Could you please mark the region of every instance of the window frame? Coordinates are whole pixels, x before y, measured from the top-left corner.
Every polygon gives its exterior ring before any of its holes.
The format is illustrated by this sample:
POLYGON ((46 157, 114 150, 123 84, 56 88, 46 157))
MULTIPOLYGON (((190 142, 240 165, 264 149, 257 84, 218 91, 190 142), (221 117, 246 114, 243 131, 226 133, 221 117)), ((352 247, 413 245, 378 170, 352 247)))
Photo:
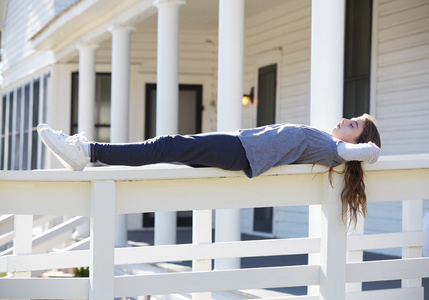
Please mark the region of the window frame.
POLYGON ((0 170, 22 170, 39 169, 43 168, 45 160, 44 155, 45 151, 39 138, 37 132, 37 124, 45 122, 48 93, 50 74, 49 72, 40 75, 20 85, 14 87, 8 90, 3 91, 0 106, 1 111, 0 118, 0 144, 1 158, 0 170), (38 85, 38 90, 33 88, 38 85))

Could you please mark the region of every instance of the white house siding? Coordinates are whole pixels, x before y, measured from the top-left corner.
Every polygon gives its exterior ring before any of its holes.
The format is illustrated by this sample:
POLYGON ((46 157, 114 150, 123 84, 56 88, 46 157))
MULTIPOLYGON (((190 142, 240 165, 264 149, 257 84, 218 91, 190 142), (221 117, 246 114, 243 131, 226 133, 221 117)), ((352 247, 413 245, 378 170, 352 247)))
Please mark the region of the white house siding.
POLYGON ((390 1, 380 0, 378 8, 378 27, 376 33, 377 38, 375 62, 377 66, 376 83, 376 114, 379 121, 382 135, 383 154, 404 154, 429 152, 429 125, 428 121, 429 111, 429 1, 420 0, 400 1, 390 1))
MULTIPOLYGON (((2 44, 6 46, 2 55, 3 63, 3 67, 5 79, 4 84, 7 85, 10 81, 6 76, 11 69, 24 62, 35 54, 34 49, 29 41, 31 37, 54 17, 54 11, 53 0, 43 0, 39 1, 25 0, 20 1, 7 1, 7 12, 3 30, 2 44)), ((13 77, 13 82, 19 78, 13 77)), ((33 59, 37 61, 37 56, 33 59)), ((37 67, 33 66, 33 71, 37 67)))
MULTIPOLYGON (((429 123, 427 122, 429 114, 429 1, 423 0, 397 1, 375 0, 375 17, 373 45, 373 63, 376 67, 376 71, 373 75, 373 95, 376 101, 372 100, 382 137, 382 151, 384 155, 398 154, 429 153, 429 123)), ((365 233, 397 232, 401 230, 402 224, 402 203, 370 203, 368 207, 369 211, 369 216, 365 226, 365 233)), ((400 255, 400 249, 380 251, 387 254, 400 255)), ((423 214, 429 210, 429 201, 423 201, 423 214)))
MULTIPOLYGON (((244 92, 250 91, 251 86, 257 87, 257 68, 262 66, 255 66, 260 58, 264 59, 264 55, 270 56, 273 51, 279 51, 280 57, 278 64, 278 86, 276 122, 303 123, 309 123, 310 101, 310 69, 311 13, 311 0, 294 0, 285 1, 284 5, 265 12, 251 19, 246 21, 245 32, 245 59, 244 82, 244 92)), ((256 115, 254 106, 244 107, 243 116, 243 127, 252 127, 256 125, 256 115)))

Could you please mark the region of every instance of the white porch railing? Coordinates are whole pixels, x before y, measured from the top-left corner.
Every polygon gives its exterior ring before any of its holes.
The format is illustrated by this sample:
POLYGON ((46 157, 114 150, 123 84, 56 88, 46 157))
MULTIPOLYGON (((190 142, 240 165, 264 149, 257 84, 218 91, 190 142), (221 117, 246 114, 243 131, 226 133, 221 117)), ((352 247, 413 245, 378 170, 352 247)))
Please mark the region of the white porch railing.
MULTIPOLYGON (((71 241, 73 230, 74 232, 75 227, 87 221, 87 218, 77 216, 64 221, 57 225, 46 229, 32 238, 32 253, 49 252, 52 248, 62 244, 65 245, 71 241)), ((33 220, 32 227, 34 228, 45 225, 43 223, 50 223, 59 217, 40 217, 33 220)), ((0 235, 0 247, 3 245, 13 241, 14 233, 12 226, 12 231, 0 235)), ((0 228, 6 228, 10 226, 10 223, 14 224, 14 215, 7 215, 3 223, 0 221, 0 228)), ((9 255, 13 254, 14 248, 12 247, 0 252, 0 256, 9 255)), ((74 249, 78 246, 73 244, 69 246, 74 249)))
POLYGON ((423 299, 422 277, 429 277, 429 258, 421 258, 421 248, 424 243, 424 236, 421 230, 422 199, 429 199, 429 155, 383 157, 378 163, 366 167, 366 181, 369 201, 404 201, 403 218, 403 232, 379 235, 346 235, 346 228, 340 219, 341 205, 339 199, 343 175, 334 175, 334 188, 330 187, 326 174, 314 175, 327 169, 318 166, 296 165, 277 168, 260 177, 249 180, 240 172, 228 172, 216 169, 194 169, 185 167, 93 168, 83 172, 55 171, 0 171, 0 214, 15 214, 14 254, 0 257, 0 272, 11 272, 15 277, 0 279, 0 299, 110 299, 127 296, 193 293, 195 298, 209 298, 211 292, 219 291, 294 286, 309 286, 310 295, 286 299, 423 299), (320 224, 321 233, 320 237, 220 243, 205 243, 212 230, 211 209, 267 207, 295 205, 321 205, 320 220, 309 220, 320 224), (114 215, 158 211, 194 210, 194 244, 124 248, 114 249, 114 215), (32 215, 90 216, 91 222, 90 250, 85 250, 40 254, 31 254, 32 215), (310 253, 310 265, 230 270, 211 270, 211 260, 219 258, 263 256, 310 253), (148 275, 114 276, 114 265, 193 260, 193 272, 184 272, 148 275), (66 279, 50 278, 30 278, 31 271, 74 267, 90 266, 90 277, 66 279), (361 262, 362 250, 402 246, 404 258, 397 260, 361 262), (402 279, 402 289, 362 292, 359 282, 402 279))

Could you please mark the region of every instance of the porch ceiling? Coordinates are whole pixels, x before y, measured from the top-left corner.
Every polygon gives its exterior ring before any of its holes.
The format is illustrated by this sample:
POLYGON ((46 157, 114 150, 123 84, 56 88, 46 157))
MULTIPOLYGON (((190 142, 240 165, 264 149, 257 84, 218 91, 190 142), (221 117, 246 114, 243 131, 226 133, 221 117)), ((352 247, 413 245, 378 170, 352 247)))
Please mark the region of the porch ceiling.
MULTIPOLYGON (((145 30, 157 30, 157 16, 156 9, 152 4, 153 0, 82 0, 77 2, 50 22, 32 37, 33 45, 40 50, 51 50, 55 52, 58 59, 76 55, 76 45, 83 42, 91 42, 98 43, 111 38, 107 28, 116 24, 132 25, 145 30)), ((180 30, 189 31, 217 31, 218 25, 219 0, 187 0, 180 12, 180 30)), ((245 0, 245 18, 248 19, 262 12, 285 4, 285 0, 245 0)))
MULTIPOLYGON (((218 28, 218 22, 219 0, 186 0, 186 5, 183 6, 180 11, 180 29, 189 31, 196 30, 201 30, 216 31, 218 28)), ((266 10, 285 4, 288 0, 245 0, 245 18, 248 19, 266 10)), ((156 28, 157 24, 157 13, 142 22, 146 28, 156 28)))

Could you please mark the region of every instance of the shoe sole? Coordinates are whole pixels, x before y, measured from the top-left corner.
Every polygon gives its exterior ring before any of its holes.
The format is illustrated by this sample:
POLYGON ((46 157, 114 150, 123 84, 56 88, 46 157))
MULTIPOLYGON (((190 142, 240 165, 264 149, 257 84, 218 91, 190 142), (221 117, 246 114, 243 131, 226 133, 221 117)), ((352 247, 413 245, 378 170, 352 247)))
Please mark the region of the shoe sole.
POLYGON ((52 152, 55 156, 64 166, 70 170, 75 171, 81 171, 85 168, 76 164, 76 163, 69 159, 65 156, 63 157, 56 148, 56 144, 55 146, 49 139, 45 139, 44 135, 43 137, 43 132, 46 128, 46 130, 52 130, 51 128, 46 125, 44 126, 46 127, 40 127, 40 129, 38 125, 37 129, 39 136, 43 142, 52 152))

